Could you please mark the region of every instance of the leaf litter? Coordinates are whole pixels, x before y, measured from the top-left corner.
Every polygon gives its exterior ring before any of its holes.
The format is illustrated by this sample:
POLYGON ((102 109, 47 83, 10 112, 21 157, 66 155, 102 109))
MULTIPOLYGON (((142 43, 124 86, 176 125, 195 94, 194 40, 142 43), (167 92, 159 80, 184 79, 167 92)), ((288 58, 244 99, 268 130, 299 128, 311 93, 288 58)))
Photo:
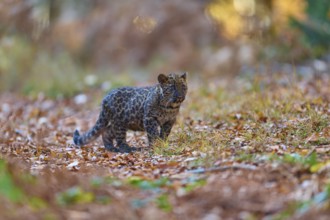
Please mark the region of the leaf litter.
MULTIPOLYGON (((314 220, 330 213, 330 150, 330 124, 330 90, 329 77, 311 79, 297 79, 289 86, 283 85, 276 80, 260 79, 261 90, 247 80, 233 82, 230 87, 216 81, 201 83, 192 83, 187 100, 183 107, 178 123, 172 132, 169 142, 160 142, 152 149, 148 149, 145 134, 129 132, 127 139, 130 145, 142 147, 143 151, 126 154, 107 152, 99 140, 79 149, 74 146, 72 140, 72 133, 76 127, 84 131, 91 127, 95 121, 98 113, 94 106, 87 102, 78 102, 74 99, 63 99, 53 100, 40 95, 34 99, 11 94, 0 95, 0 145, 1 155, 0 188, 7 188, 7 193, 1 193, 0 199, 5 205, 0 210, 6 218, 33 217, 63 219, 87 219, 92 218, 101 219, 110 216, 115 219, 153 219, 158 218, 181 219, 225 219, 230 218, 249 219, 281 219, 289 217, 303 219, 314 213, 314 220), (24 207, 15 213, 8 211, 18 207, 24 207)), ((86 100, 92 100, 95 93, 83 94, 86 100)))

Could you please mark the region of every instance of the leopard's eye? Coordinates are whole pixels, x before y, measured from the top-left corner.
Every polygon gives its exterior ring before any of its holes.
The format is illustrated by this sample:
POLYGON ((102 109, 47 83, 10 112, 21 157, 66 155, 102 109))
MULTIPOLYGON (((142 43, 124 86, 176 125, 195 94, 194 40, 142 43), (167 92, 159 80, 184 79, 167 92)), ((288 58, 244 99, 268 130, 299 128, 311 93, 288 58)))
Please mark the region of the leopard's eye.
POLYGON ((174 85, 170 85, 164 89, 164 93, 166 94, 170 94, 174 91, 172 90, 176 90, 175 89, 174 85))
POLYGON ((175 85, 176 84, 171 84, 170 88, 173 90, 176 88, 175 85))

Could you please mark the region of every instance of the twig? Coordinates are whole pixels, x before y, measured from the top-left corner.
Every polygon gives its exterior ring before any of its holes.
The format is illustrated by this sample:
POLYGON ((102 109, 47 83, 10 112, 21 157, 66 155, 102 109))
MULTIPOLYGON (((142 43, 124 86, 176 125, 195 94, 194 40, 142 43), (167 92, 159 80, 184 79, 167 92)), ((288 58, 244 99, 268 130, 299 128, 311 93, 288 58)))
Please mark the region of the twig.
POLYGON ((29 143, 27 145, 32 148, 34 149, 38 148, 34 145, 29 143))
POLYGON ((236 165, 224 166, 217 167, 205 168, 201 168, 193 170, 190 170, 187 172, 192 173, 199 174, 208 172, 212 172, 223 171, 231 169, 237 170, 238 169, 251 170, 253 171, 257 169, 257 167, 253 165, 247 164, 234 164, 236 165))
POLYGON ((315 146, 306 154, 305 159, 311 156, 316 150, 317 146, 315 146))

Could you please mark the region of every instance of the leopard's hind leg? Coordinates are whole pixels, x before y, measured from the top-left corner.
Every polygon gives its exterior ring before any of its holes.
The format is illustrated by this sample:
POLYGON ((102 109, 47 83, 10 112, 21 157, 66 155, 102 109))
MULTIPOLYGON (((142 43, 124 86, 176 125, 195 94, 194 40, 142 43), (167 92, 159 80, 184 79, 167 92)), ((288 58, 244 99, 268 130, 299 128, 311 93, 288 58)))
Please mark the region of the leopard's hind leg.
POLYGON ((120 152, 125 153, 129 153, 137 150, 138 149, 134 147, 130 147, 126 141, 126 137, 127 129, 124 127, 117 124, 115 127, 115 138, 117 143, 117 147, 118 147, 120 152))
POLYGON ((119 149, 115 147, 114 146, 113 141, 115 137, 115 133, 113 128, 110 126, 103 132, 102 137, 103 143, 106 150, 113 152, 119 152, 119 149))

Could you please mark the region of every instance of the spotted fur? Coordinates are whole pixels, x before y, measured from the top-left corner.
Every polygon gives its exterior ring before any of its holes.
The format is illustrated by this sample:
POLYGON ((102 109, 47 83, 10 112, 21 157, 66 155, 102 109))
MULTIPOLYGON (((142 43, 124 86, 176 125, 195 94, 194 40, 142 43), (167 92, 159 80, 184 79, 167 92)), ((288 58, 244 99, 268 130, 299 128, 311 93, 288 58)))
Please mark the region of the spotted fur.
POLYGON ((128 146, 126 139, 126 134, 127 130, 140 131, 146 131, 148 136, 149 146, 153 145, 154 141, 158 138, 165 140, 169 135, 178 115, 180 106, 184 100, 187 92, 186 73, 180 75, 176 74, 171 74, 167 75, 161 74, 158 77, 159 84, 147 87, 124 87, 113 90, 103 99, 100 114, 94 127, 81 136, 77 130, 75 130, 73 140, 76 145, 82 146, 94 140, 101 135, 105 148, 110 151, 121 152, 128 152, 135 149, 128 146), (118 147, 114 147, 114 140, 116 141, 118 147))

